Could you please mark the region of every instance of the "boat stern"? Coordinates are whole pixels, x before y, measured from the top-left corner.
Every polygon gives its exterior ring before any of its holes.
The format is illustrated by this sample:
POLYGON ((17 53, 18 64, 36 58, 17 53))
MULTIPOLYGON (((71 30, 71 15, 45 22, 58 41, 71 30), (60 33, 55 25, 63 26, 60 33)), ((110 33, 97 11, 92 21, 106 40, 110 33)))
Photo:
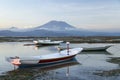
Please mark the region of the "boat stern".
POLYGON ((20 59, 20 58, 16 56, 17 57, 6 57, 6 61, 10 62, 11 64, 19 66, 21 64, 20 59))

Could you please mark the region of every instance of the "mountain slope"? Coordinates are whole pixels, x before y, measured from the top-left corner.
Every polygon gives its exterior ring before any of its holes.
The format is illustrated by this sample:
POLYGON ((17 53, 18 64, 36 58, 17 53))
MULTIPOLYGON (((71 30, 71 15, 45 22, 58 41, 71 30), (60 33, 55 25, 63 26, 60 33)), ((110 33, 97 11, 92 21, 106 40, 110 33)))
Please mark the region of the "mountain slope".
POLYGON ((55 21, 51 21, 41 26, 36 27, 36 29, 42 29, 54 31, 60 31, 63 30, 61 31, 66 30, 76 30, 76 28, 71 25, 68 24, 68 23, 61 21, 57 21, 53 20, 55 21))
POLYGON ((41 26, 36 27, 23 30, 24 29, 20 29, 13 27, 6 30, 0 30, 0 36, 7 36, 5 37, 10 36, 16 37, 21 36, 26 36, 30 37, 28 36, 39 37, 58 37, 73 36, 120 36, 120 35, 119 31, 118 33, 108 32, 110 33, 106 32, 95 32, 87 30, 80 29, 76 28, 73 26, 68 24, 68 23, 61 21, 51 21, 41 26))

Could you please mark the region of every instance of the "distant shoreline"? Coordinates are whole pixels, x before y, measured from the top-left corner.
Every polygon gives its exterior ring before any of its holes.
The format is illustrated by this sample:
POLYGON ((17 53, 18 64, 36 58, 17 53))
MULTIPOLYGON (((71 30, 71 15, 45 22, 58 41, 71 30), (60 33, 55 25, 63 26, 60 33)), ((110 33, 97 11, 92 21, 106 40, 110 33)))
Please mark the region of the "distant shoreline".
POLYGON ((0 42, 33 42, 33 40, 44 39, 50 38, 48 39, 52 40, 62 40, 66 42, 68 41, 72 43, 120 43, 120 36, 88 36, 80 37, 76 37, 70 36, 72 37, 0 37, 0 42))

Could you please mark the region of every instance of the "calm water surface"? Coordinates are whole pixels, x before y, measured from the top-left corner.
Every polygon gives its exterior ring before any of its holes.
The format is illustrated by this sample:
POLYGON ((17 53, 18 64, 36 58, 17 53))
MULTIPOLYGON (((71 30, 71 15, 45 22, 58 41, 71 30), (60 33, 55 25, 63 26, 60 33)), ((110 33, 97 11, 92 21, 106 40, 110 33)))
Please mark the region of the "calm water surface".
MULTIPOLYGON (((37 80, 42 80, 42 78, 45 80, 49 79, 49 77, 52 78, 51 80, 85 80, 119 80, 120 78, 120 68, 119 63, 110 62, 112 55, 109 53, 105 51, 99 51, 95 52, 82 52, 76 56, 77 63, 76 61, 72 62, 66 62, 63 64, 58 64, 52 67, 46 68, 42 68, 42 69, 38 67, 33 69, 36 70, 40 71, 42 70, 46 70, 46 74, 42 77, 39 75, 36 77, 34 78, 37 80), (108 61, 109 59, 109 63, 108 61)), ((57 52, 58 52, 56 46, 52 46, 40 47, 38 48, 34 46, 22 46, 27 43, 19 42, 9 42, 5 43, 0 43, 0 74, 2 75, 6 73, 8 71, 14 71, 14 66, 9 63, 5 60, 5 57, 14 56, 21 56, 19 57, 26 56, 34 56, 47 54, 51 54, 57 52)), ((84 44, 70 44, 71 47, 80 47, 82 45, 86 45, 84 44)), ((100 45, 106 45, 104 44, 99 44, 100 45)), ((98 44, 94 44, 94 45, 98 45, 98 44)))

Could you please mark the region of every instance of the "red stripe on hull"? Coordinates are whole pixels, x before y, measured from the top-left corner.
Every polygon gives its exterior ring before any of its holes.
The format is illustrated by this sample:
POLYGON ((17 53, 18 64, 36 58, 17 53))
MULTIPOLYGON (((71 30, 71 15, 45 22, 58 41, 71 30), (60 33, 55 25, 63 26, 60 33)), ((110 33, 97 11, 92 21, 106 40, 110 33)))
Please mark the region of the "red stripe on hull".
POLYGON ((61 61, 68 60, 74 57, 76 55, 74 55, 70 56, 61 58, 50 59, 40 60, 39 63, 52 63, 61 61))

